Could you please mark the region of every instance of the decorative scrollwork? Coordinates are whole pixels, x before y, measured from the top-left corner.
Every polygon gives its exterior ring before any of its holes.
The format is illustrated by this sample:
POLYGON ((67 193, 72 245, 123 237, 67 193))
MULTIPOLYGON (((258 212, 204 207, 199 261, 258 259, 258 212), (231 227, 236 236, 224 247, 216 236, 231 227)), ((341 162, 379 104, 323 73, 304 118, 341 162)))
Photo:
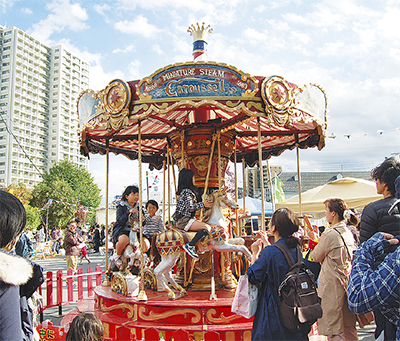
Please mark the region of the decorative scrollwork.
POLYGON ((226 318, 222 312, 219 316, 220 317, 214 317, 213 315, 217 314, 217 310, 215 309, 209 309, 206 314, 206 318, 211 322, 217 324, 226 323, 230 323, 234 320, 241 318, 241 316, 239 315, 234 314, 230 316, 227 317, 226 318))
POLYGON ((99 304, 100 309, 105 312, 108 312, 113 311, 118 309, 122 309, 124 314, 128 309, 127 317, 133 319, 135 322, 137 319, 137 305, 132 305, 124 303, 117 304, 107 307, 104 302, 104 298, 101 298, 99 304))
POLYGON ((199 323, 201 319, 201 314, 198 310, 190 308, 182 309, 183 308, 173 309, 163 313, 155 313, 152 311, 147 315, 146 316, 147 310, 148 309, 144 306, 140 306, 138 310, 139 317, 144 320, 146 321, 150 321, 159 320, 172 317, 174 316, 183 315, 185 319, 186 318, 187 318, 189 313, 194 315, 191 319, 191 323, 199 323))

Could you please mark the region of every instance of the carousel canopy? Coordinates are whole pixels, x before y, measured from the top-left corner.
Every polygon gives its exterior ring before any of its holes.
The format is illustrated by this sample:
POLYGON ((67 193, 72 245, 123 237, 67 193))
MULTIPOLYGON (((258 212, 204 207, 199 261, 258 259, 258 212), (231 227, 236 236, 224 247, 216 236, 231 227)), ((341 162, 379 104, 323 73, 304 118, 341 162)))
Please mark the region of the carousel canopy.
POLYGON ((85 90, 78 99, 78 111, 80 119, 80 135, 81 153, 87 156, 91 153, 105 154, 108 147, 111 153, 124 155, 131 159, 138 159, 139 134, 141 141, 142 161, 150 164, 150 168, 160 169, 167 156, 167 151, 182 148, 210 148, 212 137, 207 136, 202 140, 205 145, 196 147, 196 141, 185 141, 186 145, 178 143, 175 137, 184 135, 191 131, 201 132, 204 127, 208 129, 206 135, 220 134, 230 141, 225 146, 233 151, 228 157, 233 161, 235 147, 238 162, 245 161, 247 165, 253 166, 258 160, 258 123, 260 128, 262 159, 280 155, 283 151, 298 146, 302 149, 312 147, 323 148, 326 131, 326 95, 319 86, 310 84, 299 86, 289 82, 279 76, 264 77, 252 76, 226 64, 211 62, 189 62, 185 63, 170 65, 158 70, 148 77, 133 81, 113 80, 101 91, 85 90))

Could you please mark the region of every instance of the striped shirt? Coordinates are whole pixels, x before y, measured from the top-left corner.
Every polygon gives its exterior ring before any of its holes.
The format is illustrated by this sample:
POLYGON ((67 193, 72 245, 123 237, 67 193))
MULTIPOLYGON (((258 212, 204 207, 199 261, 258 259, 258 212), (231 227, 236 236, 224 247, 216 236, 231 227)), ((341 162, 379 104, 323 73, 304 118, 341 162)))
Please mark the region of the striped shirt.
POLYGON ((161 217, 156 215, 152 217, 148 215, 144 221, 143 234, 146 235, 152 236, 157 233, 164 231, 164 226, 162 222, 162 218, 161 217))

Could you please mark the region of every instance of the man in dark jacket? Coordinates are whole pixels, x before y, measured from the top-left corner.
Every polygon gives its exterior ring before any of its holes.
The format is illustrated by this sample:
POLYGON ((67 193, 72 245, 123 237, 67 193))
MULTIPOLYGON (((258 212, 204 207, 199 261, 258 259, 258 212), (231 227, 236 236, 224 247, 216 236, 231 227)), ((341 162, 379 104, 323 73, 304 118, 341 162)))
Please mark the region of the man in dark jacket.
POLYGON ((361 218, 360 229, 360 242, 362 243, 371 237, 377 232, 383 232, 395 235, 398 235, 400 230, 400 213, 398 207, 395 208, 391 215, 387 214, 389 210, 397 200, 395 196, 395 180, 400 174, 400 161, 395 156, 387 159, 380 165, 371 171, 371 177, 376 181, 377 193, 383 195, 383 199, 371 203, 364 208, 361 218))
MULTIPOLYGON (((394 235, 399 235, 400 231, 400 213, 398 205, 393 206, 397 202, 396 193, 396 184, 399 185, 400 177, 400 160, 396 157, 392 157, 387 159, 381 164, 371 171, 371 176, 376 182, 377 193, 383 195, 383 199, 371 203, 364 208, 361 218, 360 229, 360 242, 362 243, 368 240, 378 232, 382 232, 394 235), (392 212, 389 214, 389 209, 392 212)), ((385 317, 378 309, 373 309, 376 325, 375 336, 378 337, 387 327, 387 323, 385 317)), ((375 266, 378 266, 383 260, 387 253, 383 253, 380 258, 375 259, 375 266)))
POLYGON ((78 247, 83 241, 82 237, 75 231, 77 226, 75 221, 71 221, 68 225, 64 241, 64 246, 66 258, 67 265, 67 269, 72 269, 74 274, 77 272, 78 258, 80 253, 80 249, 78 247))

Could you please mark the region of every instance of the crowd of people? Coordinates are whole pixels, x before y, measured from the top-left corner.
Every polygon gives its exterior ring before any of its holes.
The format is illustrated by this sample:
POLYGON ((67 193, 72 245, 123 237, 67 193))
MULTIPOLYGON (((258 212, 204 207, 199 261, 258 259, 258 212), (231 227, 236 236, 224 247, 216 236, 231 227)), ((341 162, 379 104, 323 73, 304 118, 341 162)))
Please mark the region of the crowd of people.
MULTIPOLYGON (((371 203, 363 209, 360 221, 341 198, 332 198, 325 201, 325 214, 328 225, 319 236, 310 231, 310 236, 314 239, 309 243, 312 249, 309 255, 312 262, 321 264, 318 279, 318 293, 320 297, 323 314, 318 321, 319 334, 326 336, 328 340, 358 340, 356 325, 357 314, 364 314, 373 311, 376 326, 375 333, 375 340, 400 340, 400 249, 399 245, 400 235, 400 161, 394 157, 390 157, 370 172, 376 183, 377 193, 383 195, 382 199, 371 203), (352 226, 357 226, 355 232, 352 226)), ((249 282, 259 286, 260 294, 253 325, 252 340, 308 340, 307 331, 294 333, 283 326, 279 313, 278 304, 274 298, 273 291, 277 292, 279 286, 288 270, 288 264, 279 249, 269 242, 265 232, 257 232, 260 238, 252 246, 253 257, 252 264, 247 271, 249 282)), ((295 260, 297 243, 293 236, 300 228, 299 220, 288 208, 275 211, 270 222, 268 233, 274 236, 275 243, 284 243, 290 251, 295 260)))
MULTIPOLYGON (((393 157, 386 160, 372 171, 371 176, 376 181, 377 193, 383 195, 382 199, 371 203, 364 208, 360 220, 341 198, 330 198, 325 201, 325 216, 328 225, 318 233, 309 230, 308 263, 319 264, 319 270, 316 274, 323 315, 318 321, 319 334, 326 336, 328 340, 358 340, 356 325, 357 315, 373 311, 376 326, 375 335, 376 340, 400 340, 400 249, 399 245, 400 235, 400 161, 393 157)), ((37 287, 43 283, 43 273, 40 267, 29 260, 34 251, 32 240, 24 231, 26 220, 25 209, 19 200, 10 193, 0 190, 0 305, 0 340, 13 340, 32 339, 34 329, 28 317, 31 313, 28 303, 37 287), (18 267, 19 271, 11 271, 9 266, 18 267)), ((279 311, 277 297, 278 289, 290 266, 281 248, 284 244, 295 262, 300 261, 297 249, 303 246, 298 230, 303 230, 299 216, 284 207, 274 212, 268 225, 268 230, 255 232, 258 238, 251 246, 252 257, 247 273, 249 282, 259 287, 258 304, 253 323, 252 340, 307 340, 310 329, 288 330, 283 323, 279 311)), ((158 211, 158 202, 149 199, 144 209, 138 206, 139 190, 137 186, 128 186, 123 193, 117 212, 116 222, 111 230, 114 247, 114 260, 118 265, 123 250, 133 236, 143 238, 143 251, 147 252, 153 237, 165 228, 158 211), (140 215, 143 229, 137 228, 140 215)), ((177 194, 177 207, 173 216, 176 229, 196 232, 194 239, 186 244, 184 249, 191 258, 198 258, 195 245, 210 232, 210 226, 196 219, 195 214, 198 209, 211 207, 209 202, 200 200, 195 183, 195 175, 190 169, 182 169, 179 174, 177 194)), ((68 269, 76 273, 79 261, 90 260, 87 248, 90 243, 94 252, 98 252, 106 237, 103 229, 97 223, 88 231, 84 231, 81 218, 75 218, 68 223, 64 234, 61 228, 56 227, 52 230, 53 252, 58 253, 64 250, 68 269)), ((66 339, 103 340, 102 323, 93 314, 80 314, 74 320, 69 329, 66 339)), ((44 237, 37 232, 37 242, 44 237)))

